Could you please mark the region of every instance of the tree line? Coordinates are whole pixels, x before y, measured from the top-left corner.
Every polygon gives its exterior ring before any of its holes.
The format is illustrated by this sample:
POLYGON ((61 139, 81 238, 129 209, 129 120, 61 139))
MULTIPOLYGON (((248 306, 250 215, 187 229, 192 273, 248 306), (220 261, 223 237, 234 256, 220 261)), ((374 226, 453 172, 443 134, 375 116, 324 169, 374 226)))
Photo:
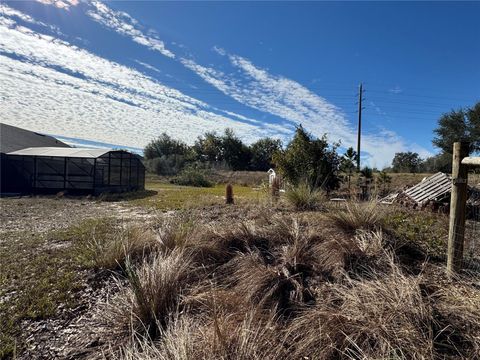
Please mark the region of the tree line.
POLYGON ((396 153, 392 162, 392 166, 385 170, 393 172, 409 172, 413 173, 422 172, 430 173, 439 171, 448 173, 451 172, 451 167, 453 143, 459 141, 464 141, 470 143, 470 153, 473 154, 480 152, 480 102, 477 102, 473 107, 456 110, 454 110, 441 116, 438 122, 438 126, 434 131, 435 135, 432 142, 435 147, 439 148, 440 152, 423 160, 417 152, 404 152, 396 153))
POLYGON ((222 167, 237 171, 242 170, 265 171, 274 166, 272 159, 274 153, 281 150, 283 144, 280 140, 267 137, 259 140, 249 146, 243 143, 241 139, 237 137, 231 129, 226 129, 224 133, 220 135, 214 132, 208 132, 196 139, 195 143, 191 146, 164 133, 147 145, 144 150, 144 156, 148 168, 153 172, 164 175, 174 175, 180 171, 186 166, 194 164, 200 166, 222 167))
MULTIPOLYGON (((292 139, 285 147, 279 139, 265 137, 247 146, 231 129, 226 129, 224 133, 208 132, 197 138, 191 146, 164 133, 147 145, 144 150, 145 163, 149 170, 160 175, 175 175, 187 169, 198 169, 221 168, 235 170, 266 171, 271 168, 275 168, 294 186, 303 181, 313 187, 321 187, 327 190, 336 189, 342 180, 350 182, 352 176, 356 171, 355 163, 357 158, 356 152, 350 147, 342 156, 337 151, 339 144, 329 144, 326 136, 319 138, 312 135, 299 124, 292 139)), ((380 173, 380 178, 387 179, 386 172, 451 172, 451 152, 455 141, 469 141, 472 153, 480 152, 480 102, 471 108, 452 111, 443 115, 438 122, 438 128, 434 130, 433 144, 440 149, 440 154, 424 159, 414 152, 404 152, 396 153, 391 166, 380 173)), ((359 172, 363 178, 371 178, 373 172, 379 170, 366 167, 359 172)))
POLYGON ((325 135, 319 139, 308 133, 301 125, 298 126, 292 139, 285 147, 280 140, 267 137, 259 140, 247 146, 231 129, 226 129, 223 134, 208 132, 198 137, 192 146, 171 137, 164 133, 147 145, 144 150, 145 164, 149 170, 160 175, 176 175, 194 168, 198 170, 213 168, 222 168, 237 171, 241 170, 266 171, 271 168, 275 168, 293 185, 305 182, 314 187, 322 187, 326 189, 335 189, 340 183, 338 172, 341 159, 337 152, 338 143, 330 146, 325 135))

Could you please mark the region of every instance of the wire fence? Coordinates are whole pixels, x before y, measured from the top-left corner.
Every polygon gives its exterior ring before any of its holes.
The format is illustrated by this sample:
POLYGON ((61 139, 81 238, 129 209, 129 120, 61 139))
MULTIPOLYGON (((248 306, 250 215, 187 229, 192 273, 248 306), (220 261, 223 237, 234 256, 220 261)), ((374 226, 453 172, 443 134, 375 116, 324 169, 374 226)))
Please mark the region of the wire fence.
POLYGON ((466 214, 467 218, 465 226, 465 234, 464 251, 466 263, 470 265, 470 267, 480 268, 480 174, 476 173, 471 173, 469 177, 468 183, 473 190, 467 203, 467 212, 466 214))

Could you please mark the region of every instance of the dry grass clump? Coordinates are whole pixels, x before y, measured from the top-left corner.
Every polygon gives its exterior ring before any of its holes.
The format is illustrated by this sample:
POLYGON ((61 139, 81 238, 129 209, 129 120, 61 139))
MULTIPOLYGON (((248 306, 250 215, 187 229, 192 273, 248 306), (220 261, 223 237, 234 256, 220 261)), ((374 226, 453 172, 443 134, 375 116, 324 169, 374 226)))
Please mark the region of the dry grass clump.
POLYGON ((258 253, 241 254, 235 264, 237 269, 232 276, 237 292, 241 294, 252 304, 257 304, 262 307, 269 309, 274 309, 282 313, 289 312, 294 308, 296 304, 303 302, 307 295, 307 290, 304 286, 301 274, 290 271, 285 265, 281 264, 274 266, 270 265, 266 265, 261 257, 258 253))
POLYGON ((170 252, 177 248, 181 249, 186 247, 192 237, 195 230, 195 224, 192 220, 187 221, 181 216, 174 217, 159 217, 153 223, 128 225, 126 228, 115 227, 107 234, 102 231, 97 231, 95 226, 92 231, 89 240, 81 244, 82 248, 80 253, 84 262, 91 263, 94 267, 99 269, 120 270, 125 270, 127 257, 131 263, 135 264, 140 262, 151 254, 158 251, 165 252, 170 252))
POLYGON ((135 359, 144 360, 160 359, 165 360, 218 359, 255 360, 282 359, 288 357, 279 335, 281 331, 275 319, 270 316, 260 315, 256 309, 250 309, 239 319, 221 316, 204 319, 187 316, 178 316, 170 322, 169 327, 164 331, 158 343, 154 345, 150 342, 144 340, 134 345, 123 348, 118 357, 125 360, 135 359))
POLYGON ((371 359, 403 358, 408 359, 418 359, 431 358, 433 353, 431 325, 432 317, 429 307, 424 303, 419 286, 420 278, 406 277, 398 270, 388 276, 369 281, 358 281, 352 280, 345 284, 335 284, 329 288, 315 306, 306 308, 297 318, 293 319, 288 331, 290 338, 292 358, 301 358, 330 359, 334 358, 371 359))
POLYGON ((137 225, 133 225, 124 229, 118 228, 114 229, 112 233, 107 237, 103 236, 98 236, 94 228, 91 235, 91 239, 82 245, 81 255, 84 262, 90 262, 95 268, 112 270, 119 269, 124 269, 127 257, 133 262, 139 261, 152 252, 158 245, 154 234, 137 225))
POLYGON ((479 358, 480 354, 480 292, 477 290, 473 290, 465 280, 457 279, 455 284, 450 284, 435 292, 432 296, 432 305, 434 309, 435 319, 435 326, 437 333, 435 340, 436 351, 444 356, 449 356, 453 357, 457 356, 469 359, 479 358))
POLYGON ((287 219, 273 217, 261 226, 258 226, 254 223, 249 223, 243 222, 226 227, 205 229, 197 235, 188 248, 196 261, 203 266, 222 266, 239 254, 259 251, 265 259, 271 257, 271 250, 279 245, 292 242, 300 233, 306 225, 301 223, 297 218, 287 219))
POLYGON ((480 350, 480 291, 464 282, 462 286, 450 284, 438 291, 427 274, 411 276, 408 265, 398 257, 405 252, 404 243, 381 230, 382 212, 371 204, 356 204, 342 214, 330 229, 319 234, 314 219, 274 216, 263 219, 261 224, 252 222, 206 229, 191 225, 180 226, 175 223, 167 223, 151 229, 158 245, 140 267, 127 267, 128 283, 117 298, 110 303, 109 319, 117 333, 136 339, 114 355, 126 359, 374 359, 419 359, 453 357, 476 358, 480 350), (340 226, 349 232, 340 231, 334 226, 340 226))
POLYGON ((194 219, 188 218, 181 215, 176 216, 162 217, 157 218, 151 228, 146 230, 146 232, 151 231, 155 237, 158 243, 159 250, 165 252, 169 252, 175 249, 183 249, 190 245, 193 240, 194 236, 199 230, 199 226, 194 219))
POLYGON ((324 205, 326 201, 326 197, 323 191, 316 189, 312 187, 306 183, 302 183, 297 186, 290 188, 285 194, 286 199, 288 203, 292 206, 298 211, 305 211, 316 210, 321 209, 324 205))
POLYGON ((128 286, 123 286, 119 296, 115 298, 108 308, 107 319, 109 323, 121 333, 128 334, 141 334, 146 335, 150 338, 155 338, 161 329, 166 326, 170 314, 176 310, 181 295, 191 281, 193 269, 191 265, 191 259, 182 251, 176 249, 166 254, 160 252, 154 255, 137 268, 127 265, 127 274, 128 286))
POLYGON ((334 224, 340 228, 348 232, 353 232, 359 229, 368 230, 373 230, 381 226, 386 214, 386 210, 382 208, 374 201, 368 202, 346 202, 346 210, 335 209, 327 214, 328 218, 333 221, 334 224))

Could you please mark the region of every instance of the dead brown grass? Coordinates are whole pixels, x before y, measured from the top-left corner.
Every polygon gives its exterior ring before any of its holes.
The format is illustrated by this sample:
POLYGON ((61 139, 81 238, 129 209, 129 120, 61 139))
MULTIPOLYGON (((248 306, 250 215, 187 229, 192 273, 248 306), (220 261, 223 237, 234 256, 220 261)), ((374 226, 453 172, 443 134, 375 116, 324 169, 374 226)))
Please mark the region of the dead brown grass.
POLYGON ((122 286, 119 295, 114 298, 108 309, 105 317, 110 326, 117 329, 117 333, 127 335, 136 334, 145 335, 149 338, 155 338, 158 334, 167 324, 170 314, 176 310, 181 296, 193 277, 191 274, 194 270, 190 258, 183 251, 176 249, 166 254, 160 252, 145 260, 143 264, 138 267, 134 267, 127 263, 127 274, 128 286, 122 286))
POLYGON ((342 229, 349 232, 353 232, 359 229, 368 230, 373 230, 381 226, 382 222, 386 215, 386 210, 379 205, 375 201, 363 202, 348 201, 345 209, 335 209, 328 213, 327 215, 332 222, 342 229))
POLYGON ((437 352, 445 356, 460 356, 467 359, 472 359, 480 357, 480 292, 473 289, 466 280, 460 278, 435 292, 432 296, 432 305, 436 316, 434 326, 437 330, 437 334, 434 340, 434 344, 437 352))
POLYGON ((127 337, 135 339, 113 355, 126 359, 386 359, 478 358, 480 346, 480 290, 472 285, 472 278, 449 283, 443 274, 434 269, 435 277, 424 271, 430 264, 423 262, 414 273, 401 258, 406 255, 403 240, 396 239, 392 233, 382 231, 383 210, 374 208, 372 204, 354 204, 339 217, 327 217, 335 223, 321 222, 320 228, 317 216, 306 217, 273 215, 260 221, 236 224, 230 223, 215 228, 196 224, 179 229, 178 224, 162 223, 152 230, 160 245, 141 266, 132 269, 119 297, 110 304, 110 320, 127 337), (436 285, 439 280, 445 282, 444 286, 436 285))
POLYGON ((406 277, 397 269, 388 276, 368 281, 360 281, 352 280, 344 284, 334 284, 322 297, 322 301, 318 301, 315 306, 306 308, 298 317, 294 319, 288 329, 292 350, 293 358, 300 358, 306 355, 318 359, 347 358, 361 358, 376 359, 397 358, 418 359, 431 358, 433 353, 432 344, 432 333, 430 326, 432 320, 431 311, 424 302, 419 287, 419 278, 406 277))
POLYGON ((247 312, 239 319, 228 317, 214 317, 207 319, 201 319, 189 316, 177 316, 170 324, 167 330, 162 333, 161 340, 156 344, 143 340, 134 345, 123 348, 118 358, 131 360, 135 359, 146 360, 160 359, 171 360, 212 359, 235 359, 244 360, 283 359, 289 357, 278 335, 281 330, 274 318, 267 316, 259 317, 259 312, 254 309, 247 312))

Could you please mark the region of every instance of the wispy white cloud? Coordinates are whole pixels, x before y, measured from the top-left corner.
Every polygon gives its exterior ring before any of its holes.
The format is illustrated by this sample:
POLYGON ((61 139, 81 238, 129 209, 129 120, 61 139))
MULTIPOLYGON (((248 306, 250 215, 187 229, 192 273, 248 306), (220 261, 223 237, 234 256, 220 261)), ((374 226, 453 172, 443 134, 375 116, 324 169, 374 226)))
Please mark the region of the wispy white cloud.
POLYGON ((154 71, 158 73, 161 73, 161 71, 155 67, 147 63, 137 60, 135 60, 135 62, 144 67, 150 70, 154 71))
POLYGON ((314 94, 298 83, 284 77, 271 75, 265 70, 257 68, 249 61, 238 56, 230 55, 229 57, 233 66, 241 70, 240 77, 236 71, 228 74, 218 70, 200 65, 189 59, 180 59, 184 65, 195 72, 207 82, 244 105, 275 115, 288 121, 292 124, 297 124, 301 123, 313 131, 323 133, 327 132, 333 134, 343 136, 341 124, 345 124, 345 120, 340 109, 329 103, 323 98, 314 94))
POLYGON ((52 5, 58 8, 69 10, 71 6, 76 6, 79 4, 79 0, 35 0, 38 2, 48 5, 52 5))
POLYGON ((141 148, 154 137, 164 131, 189 143, 206 131, 221 131, 227 127, 233 128, 245 141, 252 141, 264 135, 277 135, 274 131, 257 124, 252 124, 242 120, 242 115, 223 113, 205 103, 166 86, 135 70, 103 58, 58 39, 21 28, 11 21, 2 23, 0 16, 0 47, 4 55, 0 55, 0 99, 0 112, 4 121, 38 131, 59 135, 141 148))
POLYGON ((4 4, 0 3, 0 14, 5 22, 9 19, 13 24, 16 20, 20 20, 27 23, 37 25, 54 33, 58 35, 64 35, 59 28, 53 25, 42 22, 35 19, 29 15, 21 12, 4 4))
POLYGON ((378 115, 386 116, 386 112, 381 109, 375 102, 371 101, 369 103, 378 115))
POLYGON ((389 89, 388 91, 391 93, 395 94, 399 94, 403 92, 403 90, 400 86, 396 85, 395 87, 389 89))
MULTIPOLYGON (((355 129, 347 119, 342 109, 295 81, 282 76, 269 73, 266 69, 259 68, 249 60, 237 55, 230 54, 220 47, 214 47, 213 50, 220 55, 227 58, 233 69, 229 72, 221 71, 211 67, 202 66, 191 59, 181 58, 181 62, 207 82, 225 94, 245 105, 279 117, 288 121, 282 125, 301 124, 318 137, 326 133, 331 141, 341 141, 343 146, 356 146, 356 134, 355 129)), ((388 165, 396 152, 403 151, 412 147, 393 132, 384 131, 374 134, 363 134, 362 148, 369 163, 378 166, 388 165)))
POLYGON ((90 1, 91 9, 87 11, 87 14, 94 20, 111 29, 124 36, 130 37, 135 42, 145 46, 152 50, 156 51, 170 58, 174 58, 175 54, 166 48, 164 42, 158 38, 152 30, 147 34, 140 30, 138 26, 138 21, 134 19, 127 13, 113 10, 103 3, 99 1, 90 1))

